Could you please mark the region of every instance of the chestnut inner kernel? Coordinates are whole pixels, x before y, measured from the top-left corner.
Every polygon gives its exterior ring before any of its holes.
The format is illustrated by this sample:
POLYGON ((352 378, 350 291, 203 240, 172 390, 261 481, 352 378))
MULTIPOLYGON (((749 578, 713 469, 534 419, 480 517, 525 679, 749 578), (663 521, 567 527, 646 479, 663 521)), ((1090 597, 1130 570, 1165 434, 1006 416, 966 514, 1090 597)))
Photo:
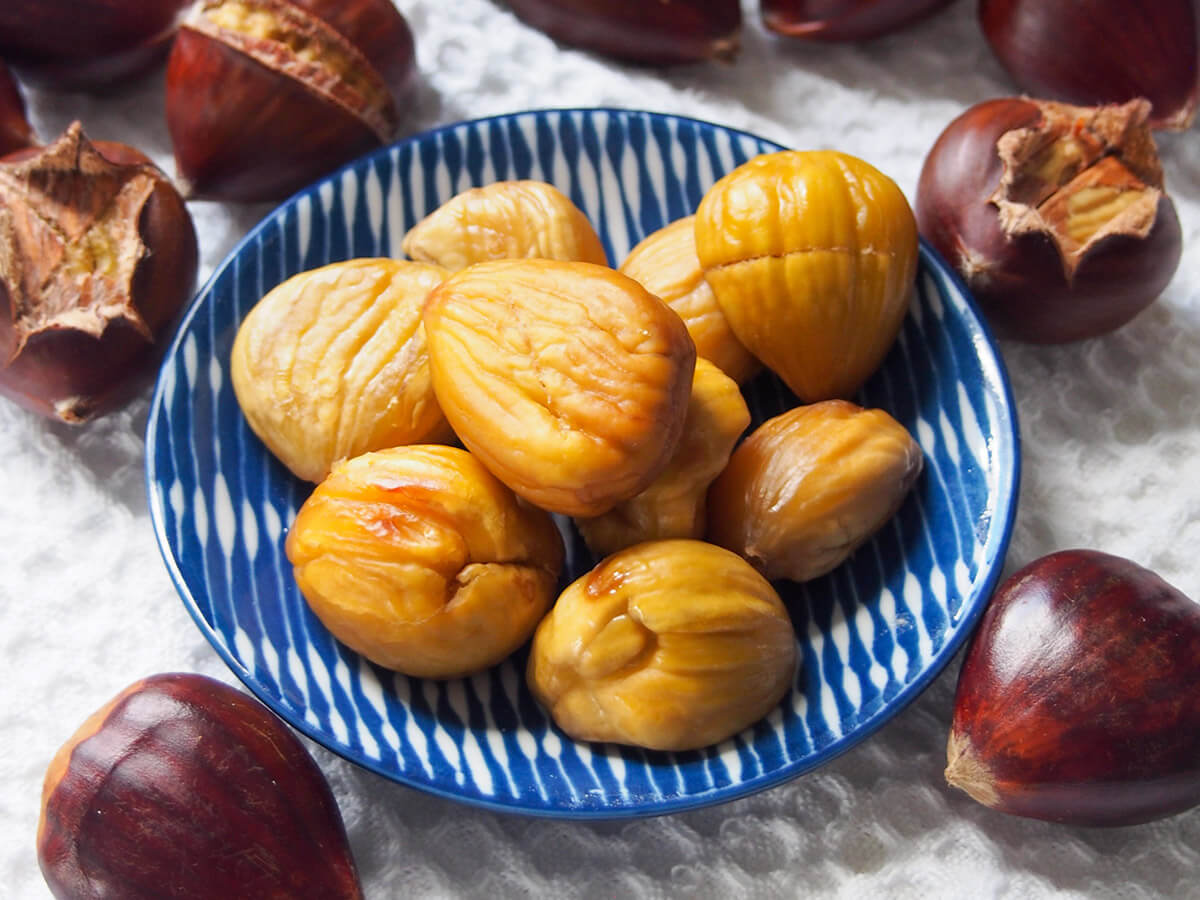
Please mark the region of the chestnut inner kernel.
POLYGON ((356 48, 332 27, 305 10, 287 3, 259 0, 211 0, 199 6, 186 25, 209 35, 216 34, 266 67, 283 71, 304 70, 296 73, 308 87, 361 116, 364 122, 384 141, 390 140, 398 128, 399 112, 382 76, 356 48))
POLYGON ((1146 236, 1155 223, 1162 184, 1162 172, 1152 140, 1140 126, 1149 110, 1145 101, 1136 100, 1124 105, 1086 109, 1048 102, 1039 103, 1043 119, 1038 127, 1016 129, 1003 135, 995 145, 1004 169, 999 185, 990 200, 998 208, 1002 228, 1008 235, 1043 232, 1058 248, 1067 280, 1071 279, 1088 249, 1110 235, 1146 236))

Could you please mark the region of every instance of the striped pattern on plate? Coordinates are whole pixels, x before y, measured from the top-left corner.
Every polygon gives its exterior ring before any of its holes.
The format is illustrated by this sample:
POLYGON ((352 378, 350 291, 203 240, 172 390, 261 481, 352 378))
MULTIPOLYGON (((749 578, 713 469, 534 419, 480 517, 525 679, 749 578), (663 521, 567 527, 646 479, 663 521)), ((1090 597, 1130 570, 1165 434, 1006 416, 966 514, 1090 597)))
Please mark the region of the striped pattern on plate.
MULTIPOLYGON (((147 427, 147 483, 153 522, 166 565, 198 627, 253 693, 299 730, 343 756, 401 783, 492 808, 558 816, 605 817, 658 814, 728 800, 811 770, 870 734, 927 686, 965 639, 999 574, 1012 525, 1019 469, 1016 421, 1002 363, 963 286, 923 245, 916 302, 890 355, 856 400, 888 410, 913 433, 926 455, 925 472, 897 517, 836 572, 804 586, 779 585, 796 627, 801 657, 794 689, 765 721, 722 744, 700 752, 670 754, 572 742, 555 729, 524 688, 522 655, 478 677, 444 683, 411 679, 374 667, 335 641, 307 609, 282 551, 287 528, 310 489, 277 463, 244 424, 229 382, 229 352, 240 320, 268 289, 299 271, 355 256, 396 255, 407 228, 466 187, 509 178, 545 179, 563 189, 595 224, 614 263, 648 232, 692 211, 717 177, 753 155, 779 147, 748 134, 685 118, 625 110, 579 109, 528 112, 451 125, 400 142, 352 164, 292 198, 258 225, 222 264, 190 308, 163 363, 147 427)), ((769 372, 746 387, 756 423, 797 403, 769 372)), ((566 523, 569 579, 583 573, 593 560, 566 523)))

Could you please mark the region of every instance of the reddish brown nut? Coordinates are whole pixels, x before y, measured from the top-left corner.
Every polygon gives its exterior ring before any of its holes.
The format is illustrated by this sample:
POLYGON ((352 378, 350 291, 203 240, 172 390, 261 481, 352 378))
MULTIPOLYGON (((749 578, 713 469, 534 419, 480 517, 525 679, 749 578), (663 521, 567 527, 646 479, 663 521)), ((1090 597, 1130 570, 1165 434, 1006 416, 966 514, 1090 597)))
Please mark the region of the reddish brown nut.
POLYGON ((948 4, 951 0, 761 0, 761 11, 764 23, 771 31, 790 37, 824 41, 853 41, 874 38, 900 29, 931 15, 948 4))
POLYGON ((129 900, 162 897, 197 900, 238 897, 302 897, 361 900, 361 888, 337 804, 321 772, 294 734, 263 706, 232 687, 198 674, 159 674, 132 684, 89 718, 56 754, 46 773, 37 836, 38 862, 54 896, 72 900, 119 897, 129 900))
POLYGON ((994 594, 961 667, 948 749, 947 780, 987 806, 1007 813, 1077 825, 1105 826, 1135 824, 1170 815, 1200 804, 1200 617, 1200 607, 1148 570, 1125 559, 1092 550, 1068 550, 1044 556, 1012 575, 994 594))
POLYGON ((973 106, 946 127, 926 158, 919 181, 916 213, 920 232, 964 278, 999 335, 1036 343, 1061 343, 1099 335, 1123 325, 1158 297, 1174 275, 1182 253, 1182 234, 1173 204, 1163 189, 1163 173, 1146 121, 1150 105, 1142 99, 1118 106, 1086 108, 1039 100, 1002 98, 973 106))
POLYGON ((31 126, 27 121, 24 101, 20 91, 4 63, 0 60, 0 157, 13 151, 32 146, 35 142, 31 126))
POLYGON ((48 89, 96 91, 138 75, 162 60, 174 33, 179 12, 191 0, 141 0, 135 4, 120 0, 5 0, 0 5, 0 54, 26 81, 48 89))
POLYGON ((162 341, 193 289, 197 266, 197 239, 187 208, 167 178, 139 151, 122 144, 89 142, 77 122, 47 148, 21 150, 0 161, 0 392, 30 410, 74 425, 112 409, 129 398, 155 364, 162 341))
POLYGON ((179 178, 186 194, 213 199, 239 201, 272 201, 282 199, 315 178, 395 136, 416 74, 412 35, 403 17, 388 0, 358 0, 346 5, 327 0, 198 0, 186 13, 167 64, 166 112, 179 178))
POLYGON ((1122 0, 980 0, 978 12, 982 29, 996 57, 1024 92, 1083 105, 1119 103, 1143 96, 1151 102, 1150 126, 1180 130, 1191 127, 1200 97, 1200 7, 1195 0, 1162 0, 1134 5, 1122 0))
POLYGON ((742 19, 740 2, 735 0, 594 0, 510 0, 508 6, 523 21, 560 42, 624 61, 646 65, 668 65, 713 59, 731 60, 738 52, 742 19))

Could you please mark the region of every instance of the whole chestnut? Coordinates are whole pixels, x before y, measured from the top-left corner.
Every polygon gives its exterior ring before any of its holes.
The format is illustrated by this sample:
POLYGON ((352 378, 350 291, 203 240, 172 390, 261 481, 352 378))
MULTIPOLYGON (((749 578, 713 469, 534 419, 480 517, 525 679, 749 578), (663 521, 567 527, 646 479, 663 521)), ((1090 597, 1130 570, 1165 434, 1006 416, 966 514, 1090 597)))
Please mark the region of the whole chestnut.
POLYGON ((888 34, 928 17, 947 5, 952 0, 761 0, 760 9, 764 24, 773 32, 790 37, 832 42, 864 40, 888 34))
POLYGON ((319 897, 331 900, 361 900, 362 891, 338 807, 324 776, 295 735, 261 704, 222 682, 196 674, 172 673, 152 676, 132 684, 86 720, 57 753, 46 771, 37 836, 38 861, 51 893, 64 900, 166 897, 195 900, 240 897, 319 897))
POLYGON ((562 43, 628 62, 645 65, 667 65, 715 59, 730 60, 738 53, 741 26, 741 4, 736 0, 658 0, 649 4, 643 0, 509 0, 508 5, 518 18, 562 43))
POLYGON ((405 19, 389 0, 360 0, 346 5, 330 0, 197 0, 186 12, 167 62, 166 115, 175 157, 178 178, 185 195, 227 201, 276 201, 284 198, 313 179, 396 136, 402 119, 402 108, 415 84, 414 41, 405 19))
POLYGON ((948 125, 925 158, 919 180, 916 213, 919 231, 964 279, 999 335, 1034 343, 1065 343, 1118 329, 1155 300, 1171 280, 1182 256, 1182 234, 1174 206, 1163 188, 1163 173, 1147 120, 1150 103, 1141 99, 1120 105, 1087 108, 1028 98, 998 98, 972 106, 948 125))
POLYGON ((35 144, 32 129, 27 119, 24 101, 19 88, 4 63, 0 60, 0 156, 35 144))
POLYGON ((176 28, 178 14, 191 0, 142 0, 136 4, 118 0, 6 0, 0 6, 0 54, 28 83, 54 90, 96 91, 136 76, 161 60, 165 55, 176 28))
POLYGON ((1100 826, 1136 824, 1171 815, 1200 803, 1200 607, 1152 572, 1128 560, 1098 551, 1075 549, 1045 555, 1013 574, 995 592, 967 651, 960 671, 948 747, 947 780, 985 805, 1007 813, 1077 825, 1100 826))
POLYGON ((1200 94, 1200 7, 1195 0, 1158 0, 1133 6, 1121 0, 979 0, 978 14, 981 27, 994 54, 1023 92, 1082 105, 1112 104, 1144 96, 1152 105, 1149 121, 1151 127, 1184 130, 1193 123, 1200 94))
POLYGON ((45 148, 17 151, 0 162, 0 393, 32 411, 74 425, 127 401, 154 365, 163 339, 194 287, 198 255, 196 232, 184 202, 164 174, 137 150, 124 144, 88 141, 78 121, 45 148))

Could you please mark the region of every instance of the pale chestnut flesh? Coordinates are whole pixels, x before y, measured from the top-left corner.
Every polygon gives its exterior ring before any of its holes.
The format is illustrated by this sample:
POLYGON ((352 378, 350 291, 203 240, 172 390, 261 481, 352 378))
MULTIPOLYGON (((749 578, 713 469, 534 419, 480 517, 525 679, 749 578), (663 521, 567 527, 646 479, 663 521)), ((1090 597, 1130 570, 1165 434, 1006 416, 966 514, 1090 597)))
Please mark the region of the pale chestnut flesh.
POLYGON ((214 900, 232 897, 321 897, 333 900, 360 900, 362 893, 340 814, 323 775, 294 734, 266 708, 235 688, 198 674, 157 674, 130 686, 86 720, 55 756, 46 772, 37 837, 38 860, 49 888, 61 900, 180 898, 214 900))
POLYGON ((421 311, 427 295, 449 274, 438 266, 380 258, 360 258, 301 272, 272 289, 252 308, 239 327, 231 353, 231 379, 237 401, 252 430, 287 468, 300 479, 317 482, 325 477, 335 461, 399 445, 447 441, 453 437, 434 395, 421 311))
POLYGON ((850 397, 876 370, 893 343, 909 307, 917 270, 917 226, 905 197, 892 180, 859 158, 832 151, 782 151, 754 157, 719 180, 704 196, 695 215, 696 249, 705 275, 735 335, 750 352, 776 373, 803 402, 850 397))
POLYGON ((864 409, 845 401, 834 400, 799 406, 763 423, 743 441, 709 491, 709 539, 742 555, 769 578, 806 581, 828 573, 845 560, 896 513, 923 469, 923 453, 906 429, 882 409, 864 409))
POLYGON ((335 637, 376 664, 414 676, 446 679, 469 675, 495 665, 524 644, 552 602, 563 560, 562 538, 549 514, 523 503, 464 450, 438 445, 417 445, 365 454, 337 464, 303 504, 284 545, 299 588, 313 611, 335 637))
POLYGON ((562 192, 549 183, 524 180, 498 182, 462 192, 441 206, 407 232, 401 247, 411 259, 437 264, 454 273, 474 263, 491 260, 533 258, 586 262, 605 265, 608 260, 602 242, 584 213, 562 192))
POLYGON ((948 748, 947 780, 989 807, 1012 814, 1078 825, 1102 826, 1136 824, 1167 816, 1200 804, 1200 618, 1200 607, 1152 572, 1128 560, 1093 550, 1067 550, 1042 557, 1010 576, 994 594, 969 647, 960 672, 948 748))
POLYGON ((611 556, 566 588, 535 634, 527 669, 527 681, 537 700, 549 710, 557 726, 576 740, 615 742, 659 750, 689 750, 717 743, 752 725, 776 707, 793 683, 797 642, 786 610, 771 585, 743 560, 728 551, 700 541, 672 540, 641 543, 611 556))
POLYGON ((575 519, 576 524, 592 552, 598 556, 605 556, 631 545, 650 540, 673 538, 704 538, 707 518, 706 496, 710 484, 725 467, 736 443, 750 423, 750 412, 737 384, 706 359, 697 358, 691 396, 685 418, 682 437, 666 469, 644 490, 601 516, 575 519))
POLYGON ((669 305, 683 320, 696 346, 698 356, 709 360, 739 384, 744 383, 761 369, 761 364, 737 339, 705 278, 696 252, 694 216, 686 216, 650 234, 635 246, 620 265, 620 271, 638 282, 669 305))
POLYGON ((528 259, 477 263, 451 276, 431 293, 423 312, 436 397, 455 433, 491 472, 526 500, 549 511, 578 516, 596 516, 645 489, 667 465, 682 434, 695 365, 695 347, 678 315, 633 280, 609 268, 589 263, 528 259))

